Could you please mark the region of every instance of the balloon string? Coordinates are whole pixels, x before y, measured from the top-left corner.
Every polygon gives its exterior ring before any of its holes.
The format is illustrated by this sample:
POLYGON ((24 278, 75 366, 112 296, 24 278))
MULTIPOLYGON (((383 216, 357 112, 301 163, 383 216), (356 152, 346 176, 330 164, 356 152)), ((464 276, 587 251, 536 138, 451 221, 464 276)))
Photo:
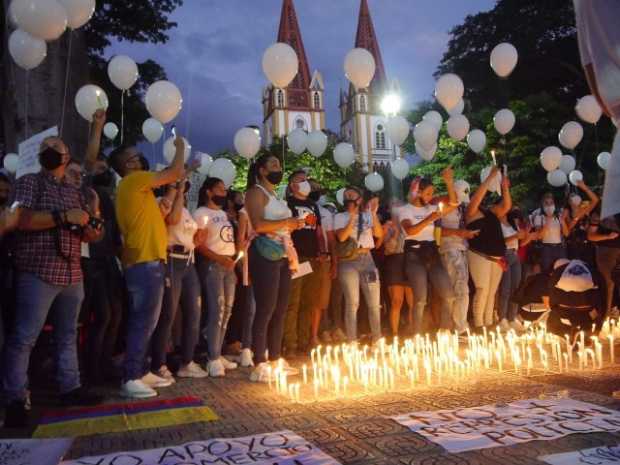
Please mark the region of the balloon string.
POLYGON ((63 100, 62 105, 61 116, 60 129, 59 134, 61 138, 63 134, 65 116, 66 110, 66 102, 69 82, 71 57, 72 47, 73 31, 69 29, 69 37, 67 57, 64 85, 63 100))
POLYGON ((29 69, 26 72, 25 86, 24 111, 25 136, 24 139, 28 139, 29 134, 28 119, 28 115, 29 97, 28 92, 29 94, 29 86, 28 84, 30 73, 29 69))
POLYGON ((123 89, 121 92, 121 145, 123 144, 124 138, 124 95, 125 91, 123 89))

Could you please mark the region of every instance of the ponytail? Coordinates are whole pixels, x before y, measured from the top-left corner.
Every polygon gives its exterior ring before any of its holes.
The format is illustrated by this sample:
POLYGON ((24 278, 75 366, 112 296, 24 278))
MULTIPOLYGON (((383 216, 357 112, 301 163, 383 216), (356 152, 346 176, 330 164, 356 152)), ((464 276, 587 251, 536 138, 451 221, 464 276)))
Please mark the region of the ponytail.
POLYGON ((251 164, 248 171, 247 186, 248 191, 252 187, 258 184, 260 175, 259 173, 259 169, 265 167, 270 158, 275 158, 279 159, 274 153, 267 152, 262 155, 254 160, 251 164))

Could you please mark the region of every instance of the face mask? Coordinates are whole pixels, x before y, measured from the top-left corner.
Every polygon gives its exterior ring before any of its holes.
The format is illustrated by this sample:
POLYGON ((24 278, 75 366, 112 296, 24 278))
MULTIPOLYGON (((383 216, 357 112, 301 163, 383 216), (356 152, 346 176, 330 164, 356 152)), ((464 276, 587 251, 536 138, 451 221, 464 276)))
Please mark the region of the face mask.
POLYGON ((42 167, 47 170, 51 171, 61 166, 62 164, 62 156, 64 155, 51 147, 47 147, 44 151, 39 154, 39 160, 42 167))
POLYGON ((114 179, 113 173, 109 170, 105 171, 92 177, 92 181, 93 185, 101 187, 107 187, 111 185, 114 179))
POLYGON ((555 207, 554 205, 550 205, 548 206, 544 206, 544 209, 543 209, 546 215, 550 216, 554 214, 555 212, 555 207))
POLYGON ((269 172, 266 177, 266 178, 271 184, 276 185, 280 184, 283 178, 283 172, 281 171, 276 171, 272 172, 269 172))
POLYGON ((320 201, 323 197, 320 196, 320 191, 313 191, 308 195, 308 199, 309 199, 314 202, 320 203, 320 201))
POLYGON ((298 184, 298 193, 303 196, 307 197, 310 193, 311 191, 311 187, 309 183, 310 182, 304 181, 296 184, 298 184))
POLYGON ((582 203, 582 199, 581 196, 577 195, 574 195, 570 197, 570 203, 571 205, 576 207, 580 205, 582 203))
POLYGON ((318 204, 322 206, 326 205, 329 201, 327 197, 324 195, 323 195, 317 200, 318 204))
POLYGON ((235 207, 234 207, 237 212, 238 212, 242 209, 244 208, 244 204, 241 204, 235 203, 235 207))
POLYGON ((224 207, 226 205, 227 197, 228 196, 222 196, 214 195, 211 199, 216 205, 220 207, 224 207))

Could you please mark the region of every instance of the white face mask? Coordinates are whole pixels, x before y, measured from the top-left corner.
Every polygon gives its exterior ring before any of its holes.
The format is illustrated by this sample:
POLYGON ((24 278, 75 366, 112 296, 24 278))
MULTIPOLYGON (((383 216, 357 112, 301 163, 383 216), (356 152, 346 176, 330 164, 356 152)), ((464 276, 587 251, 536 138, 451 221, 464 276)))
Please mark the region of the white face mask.
POLYGON ((322 206, 323 206, 329 202, 329 200, 326 195, 322 195, 319 199, 318 204, 322 206))
POLYGON ((304 182, 297 183, 298 187, 298 193, 303 196, 306 197, 310 194, 311 190, 311 186, 308 181, 302 181, 304 182))
POLYGON ((576 207, 580 205, 582 203, 582 199, 581 196, 577 195, 574 195, 570 197, 569 201, 571 205, 576 207))
POLYGON ((555 212, 555 205, 546 205, 548 206, 544 206, 544 211, 546 215, 550 216, 554 214, 555 212))

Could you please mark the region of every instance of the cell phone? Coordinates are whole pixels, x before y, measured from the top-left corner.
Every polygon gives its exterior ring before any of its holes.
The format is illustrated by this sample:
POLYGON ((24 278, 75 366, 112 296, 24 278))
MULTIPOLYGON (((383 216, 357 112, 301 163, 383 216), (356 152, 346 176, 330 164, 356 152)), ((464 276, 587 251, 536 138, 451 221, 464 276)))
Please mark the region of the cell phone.
POLYGON ((177 137, 176 130, 176 125, 173 125, 171 129, 171 131, 172 135, 176 138, 177 137))

